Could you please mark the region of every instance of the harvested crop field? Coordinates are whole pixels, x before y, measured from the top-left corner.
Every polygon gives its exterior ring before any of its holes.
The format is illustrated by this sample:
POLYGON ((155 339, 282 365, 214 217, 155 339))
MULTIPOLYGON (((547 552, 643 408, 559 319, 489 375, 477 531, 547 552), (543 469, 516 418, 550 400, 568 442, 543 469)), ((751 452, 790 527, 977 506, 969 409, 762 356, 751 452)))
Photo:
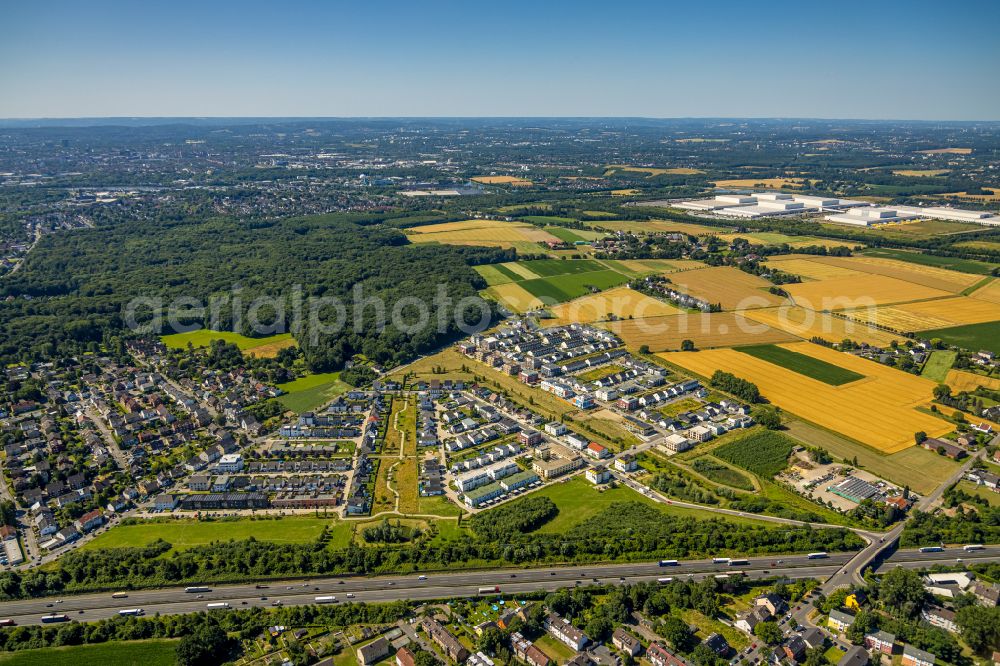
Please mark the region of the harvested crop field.
POLYGON ((611 322, 604 326, 615 333, 633 350, 646 344, 653 352, 679 350, 684 339, 691 339, 698 349, 753 344, 769 344, 796 340, 795 336, 785 332, 746 318, 742 313, 730 312, 682 314, 611 322))
POLYGON ((738 233, 720 234, 719 238, 725 242, 730 243, 737 238, 742 238, 754 244, 773 245, 787 244, 791 247, 823 246, 828 248, 837 247, 854 247, 859 243, 808 236, 794 236, 773 232, 752 232, 748 233, 738 233))
POLYGON ((775 345, 754 345, 736 348, 738 351, 809 377, 833 386, 840 386, 866 378, 862 374, 832 364, 826 361, 783 347, 775 345))
POLYGON ((996 391, 1000 391, 1000 378, 988 377, 974 373, 960 370, 951 369, 948 372, 944 383, 951 387, 955 393, 964 391, 969 392, 975 391, 980 386, 996 391))
POLYGON ((470 178, 472 181, 484 184, 500 184, 509 185, 517 187, 527 187, 533 185, 532 181, 518 177, 506 175, 499 175, 497 176, 478 176, 470 178))
POLYGON ((521 313, 543 306, 540 300, 520 286, 521 283, 511 282, 509 283, 488 287, 483 293, 495 299, 512 311, 517 313, 521 313))
POLYGON ((782 297, 768 293, 767 289, 772 285, 768 281, 730 266, 718 266, 684 272, 670 277, 678 290, 711 303, 719 303, 724 310, 759 308, 779 305, 785 301, 782 297))
POLYGON ((755 383, 772 403, 793 414, 886 453, 893 453, 914 446, 913 432, 924 431, 931 437, 943 435, 953 429, 950 423, 916 409, 930 401, 934 382, 870 361, 810 343, 802 342, 781 346, 865 376, 865 379, 840 386, 832 386, 757 358, 729 349, 663 354, 663 358, 702 376, 709 377, 717 370, 723 370, 755 383))
POLYGON ((960 147, 950 147, 946 148, 931 149, 918 151, 915 151, 922 154, 958 154, 965 155, 973 153, 973 148, 960 147))
POLYGON ((783 289, 789 293, 797 305, 814 310, 832 311, 865 308, 876 305, 898 303, 950 296, 948 292, 883 275, 871 274, 860 276, 850 276, 825 280, 783 285, 783 289))
POLYGON ((984 286, 977 289, 969 294, 971 298, 985 301, 996 304, 1000 304, 1000 280, 995 279, 984 286))
POLYGON ((851 320, 847 320, 825 313, 815 312, 801 307, 783 306, 778 308, 750 310, 744 313, 747 318, 760 322, 807 340, 815 337, 819 337, 830 342, 838 343, 846 339, 861 343, 884 347, 890 345, 892 340, 903 341, 903 336, 876 329, 851 320))
POLYGON ((648 296, 623 286, 600 293, 586 296, 552 308, 552 312, 556 319, 543 321, 547 324, 589 323, 608 320, 610 314, 620 319, 654 317, 676 314, 681 311, 669 303, 648 296))
POLYGON ((412 228, 406 230, 408 239, 415 243, 428 243, 435 242, 443 244, 491 246, 538 250, 536 243, 561 243, 559 239, 546 232, 531 225, 490 220, 470 220, 463 222, 453 222, 412 228))
POLYGON ((767 264, 781 271, 800 276, 805 280, 825 280, 846 277, 858 276, 864 274, 859 271, 834 265, 827 264, 804 258, 784 258, 780 256, 768 258, 767 264))
POLYGON ((902 170, 894 170, 892 173, 896 175, 911 177, 933 177, 949 173, 949 169, 906 169, 902 170))
POLYGON ((861 272, 894 278, 933 289, 954 293, 958 293, 981 280, 983 276, 927 265, 919 264, 893 259, 862 255, 851 257, 817 257, 814 261, 824 264, 838 266, 861 272))
POLYGON ((609 176, 618 171, 645 173, 650 177, 661 175, 691 175, 705 173, 700 169, 683 167, 665 168, 639 167, 624 165, 607 165, 604 176, 609 176))
POLYGON ((910 303, 899 305, 860 310, 856 312, 844 312, 846 316, 859 321, 886 327, 903 332, 908 332, 1000 320, 1000 305, 967 297, 956 297, 910 303))

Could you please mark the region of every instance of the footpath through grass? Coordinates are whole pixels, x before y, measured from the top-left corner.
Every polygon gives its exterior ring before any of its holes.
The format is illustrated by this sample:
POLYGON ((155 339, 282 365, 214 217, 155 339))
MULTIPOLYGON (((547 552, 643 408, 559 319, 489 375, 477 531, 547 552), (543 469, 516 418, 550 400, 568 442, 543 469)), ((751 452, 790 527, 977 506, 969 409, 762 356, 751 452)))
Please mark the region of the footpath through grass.
POLYGON ((4 666, 76 666, 91 664, 103 666, 173 666, 176 662, 175 650, 178 640, 157 639, 153 640, 131 641, 25 650, 14 652, 0 653, 0 663, 4 666))
POLYGON ((865 378, 864 375, 837 366, 822 360, 781 347, 769 344, 770 345, 754 345, 738 347, 735 350, 790 370, 833 386, 838 386, 865 378))

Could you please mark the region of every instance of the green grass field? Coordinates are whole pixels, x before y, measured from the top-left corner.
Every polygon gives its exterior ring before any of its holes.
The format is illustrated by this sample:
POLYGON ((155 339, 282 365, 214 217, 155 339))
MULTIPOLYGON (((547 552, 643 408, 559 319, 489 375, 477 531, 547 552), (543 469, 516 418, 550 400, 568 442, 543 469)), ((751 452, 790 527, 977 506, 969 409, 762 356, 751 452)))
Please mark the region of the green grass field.
POLYGON ((316 409, 340 394, 345 392, 349 389, 348 385, 339 379, 340 372, 311 374, 277 386, 287 393, 277 398, 287 409, 300 413, 316 409))
POLYGON ((544 216, 534 215, 532 216, 528 216, 520 217, 519 219, 536 224, 566 224, 576 222, 577 220, 568 217, 554 216, 544 216))
POLYGON ((865 378, 861 374, 842 368, 813 357, 786 349, 775 345, 754 345, 734 348, 738 351, 831 385, 838 386, 865 378))
POLYGON ((931 330, 921 332, 921 336, 929 339, 938 338, 949 344, 961 347, 972 351, 989 350, 1000 354, 1000 321, 988 322, 931 330))
POLYGON ((575 260, 541 259, 518 262, 535 274, 543 278, 563 275, 584 273, 603 270, 605 266, 594 260, 585 259, 575 260))
POLYGON ((505 266, 497 264, 484 264, 472 267, 484 278, 488 286, 495 286, 509 283, 521 278, 513 275, 505 266))
POLYGON ((240 350, 250 350, 255 348, 280 342, 291 339, 291 334, 287 333, 261 338, 251 338, 232 332, 201 329, 196 331, 162 336, 161 341, 169 348, 181 349, 187 347, 189 343, 194 347, 208 347, 211 340, 223 340, 228 343, 236 344, 240 350))
POLYGON ((948 372, 954 363, 957 356, 957 351, 939 350, 931 353, 921 372, 922 376, 941 383, 945 381, 948 372))
POLYGON ((590 272, 566 274, 543 278, 523 281, 519 283, 524 289, 533 295, 552 303, 561 303, 591 293, 590 287, 602 290, 621 285, 628 281, 628 277, 612 270, 598 270, 590 272))
POLYGON ((634 501, 649 505, 668 515, 706 519, 717 518, 736 523, 766 526, 766 522, 663 504, 646 497, 624 486, 609 488, 599 491, 579 475, 565 481, 551 484, 531 495, 532 497, 540 495, 550 498, 559 509, 558 515, 540 528, 538 533, 562 533, 598 514, 610 504, 617 502, 634 501))
POLYGON ((182 550, 216 541, 242 540, 252 537, 258 540, 279 543, 303 543, 317 540, 325 527, 333 522, 334 518, 296 517, 287 517, 279 520, 252 520, 218 521, 174 520, 167 522, 151 521, 137 524, 119 525, 97 537, 82 547, 86 549, 100 549, 124 547, 140 547, 161 539, 171 543, 174 550, 182 550))
POLYGON ((943 257, 911 251, 883 248, 873 248, 862 251, 862 255, 884 258, 894 259, 911 263, 947 269, 955 271, 974 274, 989 275, 996 266, 988 263, 974 260, 949 257, 943 257))
POLYGON ((574 230, 563 227, 551 226, 543 228, 546 232, 556 237, 565 242, 572 243, 580 241, 589 241, 590 239, 584 237, 574 230))
POLYGON ((173 666, 176 662, 175 648, 177 640, 156 639, 154 640, 115 642, 85 645, 26 650, 6 653, 0 653, 0 664, 7 666, 78 666, 88 664, 104 666, 173 666))

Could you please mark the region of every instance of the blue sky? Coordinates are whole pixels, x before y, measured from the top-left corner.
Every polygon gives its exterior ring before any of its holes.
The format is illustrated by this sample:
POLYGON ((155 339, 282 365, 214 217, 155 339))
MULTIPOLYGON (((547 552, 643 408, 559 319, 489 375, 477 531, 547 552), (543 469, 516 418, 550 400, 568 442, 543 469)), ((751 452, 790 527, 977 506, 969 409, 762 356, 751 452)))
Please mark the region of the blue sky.
POLYGON ((229 1, 35 2, 0 0, 0 117, 171 116, 511 116, 788 117, 1000 120, 1000 38, 1000 2, 841 1, 825 3, 768 1, 667 2, 520 0, 449 2, 418 1, 290 2, 229 1))

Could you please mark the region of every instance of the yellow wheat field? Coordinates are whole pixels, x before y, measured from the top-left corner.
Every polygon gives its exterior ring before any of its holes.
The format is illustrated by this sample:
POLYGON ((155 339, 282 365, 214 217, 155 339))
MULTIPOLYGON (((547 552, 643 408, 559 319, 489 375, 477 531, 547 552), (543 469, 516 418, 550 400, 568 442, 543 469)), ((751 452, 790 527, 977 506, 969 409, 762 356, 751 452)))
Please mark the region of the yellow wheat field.
POLYGON ((941 436, 953 429, 944 419, 916 410, 930 399, 935 382, 876 363, 810 343, 801 342, 780 346, 865 375, 865 379, 836 387, 738 351, 725 349, 664 354, 664 358, 704 377, 709 377, 717 370, 723 370, 755 383, 765 397, 782 409, 886 453, 895 453, 914 445, 913 432, 924 431, 931 437, 941 436))
POLYGON ((541 277, 532 271, 525 265, 519 262, 508 262, 508 263, 501 264, 506 268, 525 279, 532 279, 541 277))
POLYGON ((826 280, 783 285, 783 289, 790 294, 797 305, 811 309, 833 311, 866 308, 871 306, 950 296, 948 292, 916 284, 899 279, 881 275, 872 274, 868 275, 835 278, 826 280))
POLYGON ((1000 304, 1000 280, 995 279, 984 286, 977 289, 970 294, 970 297, 979 300, 1000 304))
POLYGON ((965 371, 957 370, 952 369, 948 371, 945 382, 949 386, 957 393, 963 391, 970 392, 974 391, 981 386, 993 391, 1000 390, 1000 379, 988 377, 965 371))
POLYGON ((781 261, 775 261, 769 258, 768 265, 773 264, 779 270, 813 280, 822 280, 863 275, 861 272, 844 267, 817 262, 810 259, 789 259, 781 261))
POLYGON ((703 173, 705 172, 698 169, 681 167, 667 168, 637 167, 624 165, 608 165, 606 168, 605 176, 609 176, 616 171, 647 173, 650 177, 667 174, 676 175, 691 175, 703 173))
POLYGON ((518 177, 506 175, 499 175, 495 176, 478 176, 470 178, 472 181, 484 184, 504 184, 519 187, 527 187, 533 185, 532 181, 518 177))
POLYGON ((447 223, 415 228, 421 231, 407 230, 409 241, 416 243, 426 243, 435 242, 444 244, 498 246, 512 247, 519 243, 561 243, 559 239, 545 231, 529 225, 485 220, 473 220, 464 222, 447 223))
POLYGON ((513 312, 522 313, 544 306, 541 300, 526 290, 517 283, 508 283, 506 284, 492 286, 485 290, 485 294, 494 298, 500 302, 513 312))
POLYGON ((748 178, 746 179, 732 179, 716 181, 714 184, 716 188, 748 188, 761 187, 778 189, 791 188, 801 188, 803 185, 803 179, 787 178, 748 178))
POLYGON ((742 313, 732 312, 714 313, 680 313, 675 315, 609 322, 603 325, 621 338, 629 348, 637 349, 644 345, 654 352, 680 349, 683 340, 692 340, 698 349, 754 344, 768 344, 796 340, 795 336, 744 317, 742 313))
POLYGON ((620 319, 653 317, 677 314, 681 310, 665 302, 645 295, 626 287, 619 287, 599 293, 586 296, 551 308, 555 320, 545 320, 545 323, 561 324, 574 323, 589 323, 608 320, 610 314, 620 319))
POLYGON ((929 169, 925 170, 915 169, 907 169, 905 170, 894 170, 892 173, 896 175, 911 177, 933 177, 949 173, 949 169, 929 169))
POLYGON ((828 314, 791 306, 784 306, 776 308, 749 310, 744 313, 746 317, 807 340, 818 337, 831 342, 838 343, 846 339, 861 343, 882 347, 890 345, 893 340, 902 341, 903 337, 856 322, 828 314))
POLYGON ((861 272, 895 278, 919 285, 953 293, 958 293, 982 279, 981 275, 975 275, 934 267, 910 263, 897 260, 874 257, 857 256, 853 257, 815 257, 814 262, 837 266, 861 272))
POLYGON ((720 266, 687 271, 669 277, 679 291, 708 302, 721 304, 724 310, 757 308, 777 305, 785 301, 782 297, 771 294, 767 291, 771 283, 759 277, 729 266, 720 266))
POLYGON ((630 196, 635 195, 640 193, 640 190, 634 189, 620 189, 616 190, 611 190, 611 195, 620 197, 623 196, 630 196))
POLYGON ((961 147, 947 147, 949 148, 944 148, 916 151, 916 152, 924 154, 960 154, 965 155, 973 153, 973 148, 961 147))
POLYGON ((960 296, 956 297, 869 309, 856 312, 845 312, 846 316, 856 320, 887 327, 904 332, 918 331, 1000 320, 1000 304, 960 296))
POLYGON ((471 219, 462 221, 448 222, 407 228, 405 232, 409 234, 422 234, 446 232, 461 231, 476 229, 499 228, 505 228, 525 226, 521 224, 506 222, 501 220, 471 219))

